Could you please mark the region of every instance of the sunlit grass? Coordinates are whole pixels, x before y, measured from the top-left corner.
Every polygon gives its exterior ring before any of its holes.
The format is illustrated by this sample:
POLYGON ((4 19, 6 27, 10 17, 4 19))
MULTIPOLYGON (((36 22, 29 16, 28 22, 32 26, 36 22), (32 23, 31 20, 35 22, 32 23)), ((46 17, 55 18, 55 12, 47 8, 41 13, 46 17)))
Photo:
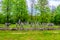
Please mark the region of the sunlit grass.
POLYGON ((51 31, 53 30, 49 31, 45 31, 47 30, 43 31, 0 31, 0 40, 60 40, 60 31, 56 30, 51 31))

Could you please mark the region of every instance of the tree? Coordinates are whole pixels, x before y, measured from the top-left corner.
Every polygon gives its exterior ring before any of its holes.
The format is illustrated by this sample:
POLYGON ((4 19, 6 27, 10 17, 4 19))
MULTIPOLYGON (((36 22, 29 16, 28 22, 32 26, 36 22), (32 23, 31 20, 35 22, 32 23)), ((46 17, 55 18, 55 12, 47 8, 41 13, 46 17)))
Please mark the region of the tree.
POLYGON ((11 9, 12 3, 11 5, 11 0, 2 0, 2 11, 5 16, 5 24, 7 28, 9 27, 11 18, 11 9))
POLYGON ((55 9, 54 14, 55 12, 54 20, 55 25, 56 24, 60 24, 60 5, 55 9))
POLYGON ((2 11, 6 18, 4 19, 6 19, 6 23, 9 23, 10 21, 10 19, 11 15, 10 17, 11 13, 11 0, 3 0, 2 3, 2 11))
POLYGON ((28 12, 26 2, 26 0, 13 0, 12 4, 13 2, 13 6, 12 9, 13 7, 12 11, 15 16, 16 20, 17 21, 21 20, 22 22, 27 21, 28 21, 28 12))
POLYGON ((48 22, 52 21, 51 20, 51 14, 49 13, 51 13, 50 9, 47 4, 48 4, 48 1, 46 0, 38 0, 38 2, 36 6, 36 8, 40 13, 40 15, 38 19, 41 23, 48 22))
POLYGON ((38 2, 36 8, 42 13, 46 12, 45 11, 45 7, 47 6, 48 2, 47 0, 38 0, 38 2))
POLYGON ((28 12, 26 2, 26 0, 3 0, 2 3, 2 11, 5 16, 5 22, 15 23, 19 21, 20 19, 22 22, 27 21, 28 21, 28 12))

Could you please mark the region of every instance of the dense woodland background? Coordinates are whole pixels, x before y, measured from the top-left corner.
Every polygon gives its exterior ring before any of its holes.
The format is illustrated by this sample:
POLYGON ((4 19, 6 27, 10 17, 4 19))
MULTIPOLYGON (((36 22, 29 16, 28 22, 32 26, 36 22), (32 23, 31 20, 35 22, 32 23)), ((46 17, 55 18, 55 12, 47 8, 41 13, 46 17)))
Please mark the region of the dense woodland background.
POLYGON ((46 4, 48 4, 48 0, 36 0, 38 1, 37 4, 34 4, 34 0, 31 0, 31 14, 28 10, 28 7, 26 1, 27 0, 2 0, 2 2, 0 2, 1 6, 0 5, 1 10, 0 15, 0 24, 3 24, 7 22, 10 23, 14 24, 18 22, 20 20, 22 22, 30 22, 28 23, 34 22, 47 23, 49 23, 60 24, 60 5, 56 8, 54 9, 56 10, 50 10, 49 6, 46 4), (33 11, 34 9, 38 11, 38 12, 34 14, 36 15, 33 15, 33 11))

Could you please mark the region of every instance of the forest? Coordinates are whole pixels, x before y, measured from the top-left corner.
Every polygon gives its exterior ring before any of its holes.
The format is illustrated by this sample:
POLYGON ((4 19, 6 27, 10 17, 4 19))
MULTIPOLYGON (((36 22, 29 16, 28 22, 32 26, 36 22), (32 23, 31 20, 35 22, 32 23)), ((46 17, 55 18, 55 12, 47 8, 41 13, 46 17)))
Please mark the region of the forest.
POLYGON ((50 10, 49 6, 46 4, 48 4, 48 0, 36 0, 38 1, 37 4, 34 4, 34 0, 31 0, 31 12, 28 11, 28 7, 26 1, 27 0, 2 0, 2 2, 0 2, 1 6, 0 7, 1 8, 0 15, 0 24, 3 24, 7 22, 13 24, 17 23, 20 19, 21 22, 30 22, 28 23, 34 22, 45 23, 49 23, 60 24, 60 5, 56 8, 54 9, 56 10, 50 10), (38 11, 38 12, 34 14, 36 15, 33 15, 33 11, 34 9, 38 11))

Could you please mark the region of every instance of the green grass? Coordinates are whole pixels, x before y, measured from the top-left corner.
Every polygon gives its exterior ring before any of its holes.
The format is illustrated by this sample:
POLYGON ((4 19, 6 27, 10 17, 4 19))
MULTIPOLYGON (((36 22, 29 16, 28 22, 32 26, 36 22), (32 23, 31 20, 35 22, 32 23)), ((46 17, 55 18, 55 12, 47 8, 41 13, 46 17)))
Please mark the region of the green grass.
POLYGON ((56 30, 52 30, 54 31, 51 30, 49 31, 0 31, 0 40, 60 40, 60 31, 56 30))

